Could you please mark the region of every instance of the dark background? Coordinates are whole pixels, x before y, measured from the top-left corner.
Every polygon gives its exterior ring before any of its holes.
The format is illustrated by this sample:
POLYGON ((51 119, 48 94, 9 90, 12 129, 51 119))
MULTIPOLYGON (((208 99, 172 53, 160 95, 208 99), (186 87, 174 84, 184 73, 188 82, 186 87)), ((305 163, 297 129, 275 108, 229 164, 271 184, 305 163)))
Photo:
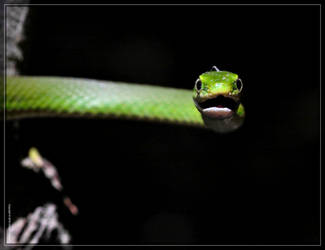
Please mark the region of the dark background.
POLYGON ((231 6, 212 5, 204 6, 31 6, 26 29, 26 40, 23 44, 24 60, 20 67, 22 75, 40 75, 67 76, 141 83, 191 89, 199 74, 208 70, 214 65, 221 69, 238 73, 244 83, 243 100, 247 114, 244 126, 236 132, 226 135, 218 135, 209 131, 186 127, 131 121, 46 118, 7 123, 6 142, 7 198, 12 208, 12 216, 24 216, 36 207, 52 199, 52 189, 47 182, 28 170, 22 169, 19 163, 27 154, 31 146, 37 147, 43 156, 55 164, 59 170, 64 185, 72 200, 80 208, 80 214, 73 219, 63 210, 60 218, 71 233, 75 244, 319 244, 319 135, 320 110, 319 57, 319 6, 231 6))

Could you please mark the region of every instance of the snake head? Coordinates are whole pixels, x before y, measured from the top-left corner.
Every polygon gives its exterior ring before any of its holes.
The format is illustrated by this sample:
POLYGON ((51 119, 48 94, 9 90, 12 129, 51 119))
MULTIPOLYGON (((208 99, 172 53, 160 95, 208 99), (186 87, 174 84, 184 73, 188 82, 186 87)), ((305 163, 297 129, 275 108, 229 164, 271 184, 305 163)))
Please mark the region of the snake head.
POLYGON ((211 118, 224 119, 229 117, 236 113, 239 107, 240 103, 240 94, 243 88, 242 80, 238 78, 238 75, 227 71, 210 71, 204 73, 200 75, 195 84, 193 92, 193 99, 198 110, 204 115, 211 118))

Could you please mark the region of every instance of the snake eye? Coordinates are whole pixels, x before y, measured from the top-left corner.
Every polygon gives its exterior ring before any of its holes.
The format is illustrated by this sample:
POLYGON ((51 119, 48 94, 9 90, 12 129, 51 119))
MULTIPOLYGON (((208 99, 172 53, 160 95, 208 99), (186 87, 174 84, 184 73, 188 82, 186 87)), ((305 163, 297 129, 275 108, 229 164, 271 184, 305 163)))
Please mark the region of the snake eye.
POLYGON ((200 79, 197 79, 196 83, 195 81, 195 89, 198 91, 200 91, 202 87, 202 84, 200 79))
POLYGON ((240 93, 242 91, 243 85, 243 84, 240 78, 238 78, 236 82, 236 86, 240 93))

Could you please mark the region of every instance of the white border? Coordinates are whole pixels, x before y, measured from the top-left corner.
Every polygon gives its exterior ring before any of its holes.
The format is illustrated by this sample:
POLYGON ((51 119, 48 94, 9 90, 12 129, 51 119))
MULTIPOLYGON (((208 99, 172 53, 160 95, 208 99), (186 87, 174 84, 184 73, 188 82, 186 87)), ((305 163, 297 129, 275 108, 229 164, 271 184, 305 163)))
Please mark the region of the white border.
POLYGON ((5 2, 4 7, 4 73, 4 102, 3 104, 4 108, 4 112, 3 116, 4 120, 4 162, 4 236, 4 241, 3 246, 7 247, 16 246, 58 246, 62 247, 63 246, 87 246, 99 246, 97 247, 106 246, 142 246, 146 247, 155 246, 200 246, 204 247, 215 246, 227 247, 238 246, 248 246, 257 247, 264 246, 277 247, 281 246, 288 247, 298 247, 311 246, 318 247, 322 246, 321 209, 321 205, 322 201, 321 196, 321 155, 321 141, 322 136, 321 131, 322 120, 321 111, 321 105, 322 101, 321 96, 321 81, 322 77, 321 70, 321 38, 322 34, 321 29, 321 10, 322 4, 6 4, 5 2), (320 27, 319 31, 320 37, 320 56, 319 60, 320 64, 320 127, 320 241, 319 245, 255 245, 199 245, 195 244, 183 245, 178 244, 176 245, 167 244, 163 244, 157 245, 153 244, 126 245, 77 245, 66 244, 52 245, 30 244, 6 244, 6 218, 5 187, 5 130, 6 112, 5 108, 6 100, 6 57, 6 32, 7 28, 6 21, 6 6, 319 6, 320 22, 320 27))

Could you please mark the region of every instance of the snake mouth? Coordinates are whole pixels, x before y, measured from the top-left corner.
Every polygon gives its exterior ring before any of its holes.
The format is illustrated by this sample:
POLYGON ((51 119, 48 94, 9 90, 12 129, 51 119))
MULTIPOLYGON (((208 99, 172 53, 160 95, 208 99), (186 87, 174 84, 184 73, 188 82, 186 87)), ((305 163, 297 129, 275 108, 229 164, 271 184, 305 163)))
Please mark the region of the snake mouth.
POLYGON ((206 100, 200 103, 197 103, 197 105, 202 114, 206 115, 208 117, 212 118, 223 119, 228 118, 234 114, 235 110, 237 110, 239 104, 240 103, 233 98, 222 95, 218 95, 218 96, 206 100))

